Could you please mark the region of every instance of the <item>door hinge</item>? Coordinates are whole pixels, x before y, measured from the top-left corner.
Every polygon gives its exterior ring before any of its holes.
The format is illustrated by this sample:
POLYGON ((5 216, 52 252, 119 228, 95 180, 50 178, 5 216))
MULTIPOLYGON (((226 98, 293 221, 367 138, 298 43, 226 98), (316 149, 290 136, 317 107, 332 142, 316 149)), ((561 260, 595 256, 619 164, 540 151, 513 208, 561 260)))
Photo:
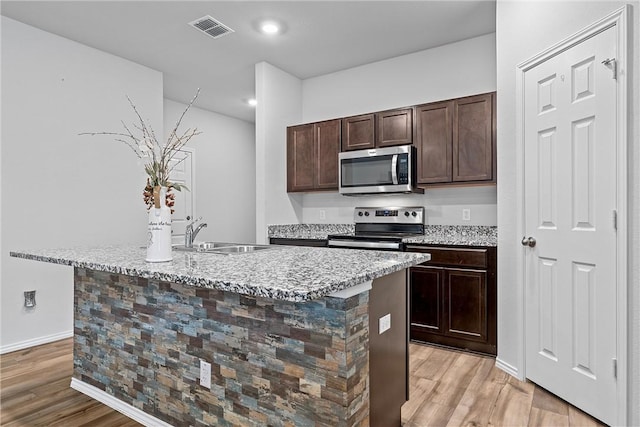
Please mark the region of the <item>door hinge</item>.
POLYGON ((618 359, 614 358, 612 360, 613 371, 613 375, 616 380, 617 378, 617 360, 618 359))
POLYGON ((613 210, 612 214, 613 222, 613 227, 617 232, 617 210, 613 210))
POLYGON ((617 81, 617 62, 615 58, 608 58, 602 61, 604 65, 612 70, 612 78, 617 81))

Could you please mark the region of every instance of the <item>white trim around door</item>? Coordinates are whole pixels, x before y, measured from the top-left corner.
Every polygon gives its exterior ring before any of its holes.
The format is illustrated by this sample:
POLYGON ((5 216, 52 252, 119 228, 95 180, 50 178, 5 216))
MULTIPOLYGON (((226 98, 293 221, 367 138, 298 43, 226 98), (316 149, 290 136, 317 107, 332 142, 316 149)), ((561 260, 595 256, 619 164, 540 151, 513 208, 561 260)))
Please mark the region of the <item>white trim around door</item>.
MULTIPOLYGON (((616 148, 617 170, 616 210, 617 214, 617 269, 616 278, 617 324, 617 425, 627 425, 628 367, 627 333, 629 328, 627 307, 628 281, 627 275, 628 267, 628 168, 627 164, 628 138, 628 68, 629 48, 628 39, 630 7, 626 5, 564 40, 518 65, 516 72, 516 148, 517 166, 517 228, 522 236, 526 236, 524 197, 525 162, 524 155, 525 128, 524 124, 524 91, 525 73, 532 68, 569 49, 603 31, 615 27, 617 35, 617 51, 615 62, 618 83, 617 88, 617 120, 616 127, 617 135, 616 148)), ((518 303, 522 330, 519 346, 518 377, 522 380, 526 379, 525 364, 525 346, 526 342, 525 327, 525 253, 523 249, 523 255, 517 258, 517 271, 519 282, 521 299, 518 303)))

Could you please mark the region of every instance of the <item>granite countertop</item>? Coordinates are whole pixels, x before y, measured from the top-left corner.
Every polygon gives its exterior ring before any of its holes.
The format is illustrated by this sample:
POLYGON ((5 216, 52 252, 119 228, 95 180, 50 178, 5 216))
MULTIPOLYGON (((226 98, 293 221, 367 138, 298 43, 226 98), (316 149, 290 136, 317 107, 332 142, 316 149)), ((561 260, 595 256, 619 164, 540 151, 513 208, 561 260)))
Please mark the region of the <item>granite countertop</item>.
POLYGON ((425 226, 425 235, 403 239, 403 242, 414 244, 434 244, 445 245, 468 246, 493 247, 497 247, 497 227, 493 226, 456 226, 434 225, 425 226))
POLYGON ((123 247, 108 247, 73 249, 47 249, 15 251, 9 253, 14 257, 165 281, 289 301, 306 301, 322 297, 389 274, 429 260, 430 254, 325 248, 275 246, 271 249, 257 252, 232 255, 173 251, 173 261, 161 263, 145 263, 146 249, 136 246, 123 247))
POLYGON ((329 234, 347 234, 354 233, 355 228, 354 224, 287 224, 283 225, 268 225, 268 238, 303 239, 326 240, 329 234))
MULTIPOLYGON (((460 226, 438 225, 427 225, 423 236, 405 238, 402 242, 414 244, 431 244, 465 246, 497 247, 497 226, 460 226)), ((290 224, 286 225, 269 225, 268 230, 268 238, 311 239, 325 240, 329 234, 354 234, 354 224, 290 224)))

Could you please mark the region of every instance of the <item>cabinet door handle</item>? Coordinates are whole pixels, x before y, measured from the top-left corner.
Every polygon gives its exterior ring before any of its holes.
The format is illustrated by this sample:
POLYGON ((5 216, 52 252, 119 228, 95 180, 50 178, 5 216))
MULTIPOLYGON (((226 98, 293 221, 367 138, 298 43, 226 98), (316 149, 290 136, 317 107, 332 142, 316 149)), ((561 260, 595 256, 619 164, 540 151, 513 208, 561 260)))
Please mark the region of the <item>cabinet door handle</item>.
POLYGON ((397 185, 398 183, 397 166, 398 156, 399 155, 395 154, 392 157, 392 163, 391 167, 392 177, 392 184, 397 185))

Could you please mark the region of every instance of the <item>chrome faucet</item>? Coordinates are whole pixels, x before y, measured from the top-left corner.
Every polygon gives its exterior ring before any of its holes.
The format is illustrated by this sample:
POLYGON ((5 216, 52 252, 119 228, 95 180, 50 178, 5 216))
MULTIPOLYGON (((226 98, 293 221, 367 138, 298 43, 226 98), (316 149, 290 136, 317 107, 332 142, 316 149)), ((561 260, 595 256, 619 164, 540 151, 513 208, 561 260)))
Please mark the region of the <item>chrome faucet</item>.
POLYGON ((185 247, 189 248, 193 248, 193 242, 201 229, 207 227, 207 223, 200 223, 194 230, 193 226, 196 222, 202 219, 202 217, 200 217, 195 220, 187 225, 185 231, 185 247))

